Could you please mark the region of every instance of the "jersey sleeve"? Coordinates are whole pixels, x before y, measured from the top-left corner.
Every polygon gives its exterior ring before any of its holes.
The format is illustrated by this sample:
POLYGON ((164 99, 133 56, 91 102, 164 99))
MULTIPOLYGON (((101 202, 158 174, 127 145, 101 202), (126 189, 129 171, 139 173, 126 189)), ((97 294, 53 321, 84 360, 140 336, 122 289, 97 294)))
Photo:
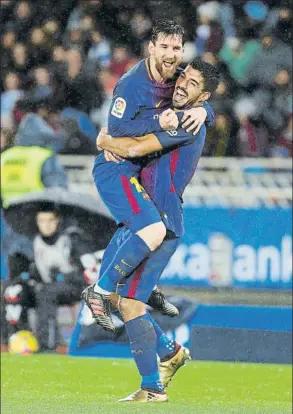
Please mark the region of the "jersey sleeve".
POLYGON ((207 112, 207 117, 205 122, 206 126, 210 127, 214 126, 215 122, 215 113, 212 107, 208 102, 204 102, 203 106, 207 112))
POLYGON ((126 79, 121 79, 116 86, 114 92, 110 108, 108 120, 108 128, 109 134, 113 137, 132 137, 143 136, 148 134, 157 132, 162 130, 158 119, 153 119, 153 117, 145 119, 134 119, 139 112, 140 107, 139 98, 139 92, 133 83, 129 83, 131 78, 126 79))
MULTIPOLYGON (((193 143, 196 139, 197 136, 193 136, 193 132, 187 132, 181 127, 180 126, 177 130, 171 131, 163 131, 155 134, 157 138, 160 142, 163 148, 164 149, 176 147, 186 145, 193 143)), ((178 112, 177 114, 180 124, 184 114, 183 112, 178 112)))

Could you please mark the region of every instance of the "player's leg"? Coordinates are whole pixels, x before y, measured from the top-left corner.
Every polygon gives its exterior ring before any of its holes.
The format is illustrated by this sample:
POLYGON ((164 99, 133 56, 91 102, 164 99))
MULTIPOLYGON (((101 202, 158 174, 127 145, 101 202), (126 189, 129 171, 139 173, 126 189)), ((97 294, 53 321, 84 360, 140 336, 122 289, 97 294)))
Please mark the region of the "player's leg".
MULTIPOLYGON (((154 252, 147 261, 144 262, 131 276, 118 286, 117 293, 122 296, 152 305, 150 298, 153 294, 153 288, 158 282, 160 277, 178 246, 179 242, 179 238, 171 238, 165 240, 159 249, 154 252)), ((165 388, 170 382, 179 368, 185 365, 186 360, 190 358, 189 350, 172 340, 171 341, 160 327, 153 319, 149 313, 148 317, 154 328, 157 336, 157 353, 160 359, 160 377, 165 388)))
MULTIPOLYGON (((116 292, 117 286, 118 283, 123 281, 123 277, 115 280, 111 279, 106 271, 108 267, 120 246, 127 242, 128 240, 133 234, 130 230, 125 227, 118 228, 111 240, 104 253, 100 273, 103 277, 105 285, 107 289, 106 294, 101 294, 95 291, 95 285, 89 286, 83 291, 82 296, 91 311, 93 316, 97 323, 101 325, 105 330, 114 331, 115 327, 112 321, 110 308, 108 300, 109 296, 108 292, 116 292), (103 311, 95 313, 95 307, 98 303, 103 311)), ((162 313, 169 316, 176 316, 178 312, 177 308, 168 301, 156 286, 151 293, 149 304, 151 306, 162 313)))
MULTIPOLYGON (((95 291, 96 283, 84 289, 81 296, 85 301, 87 305, 91 311, 93 317, 99 325, 100 325, 106 330, 112 332, 116 329, 111 317, 111 309, 109 299, 110 295, 106 291, 106 294, 101 294, 95 291), (102 311, 95 312, 95 305, 98 305, 99 309, 102 309, 102 311)), ((113 259, 120 245, 124 243, 127 239, 129 237, 130 231, 123 228, 118 228, 109 243, 104 253, 102 260, 100 271, 100 275, 104 273, 113 259)), ((116 292, 116 285, 109 280, 107 284, 108 290, 110 292, 116 292)), ((99 276, 97 274, 97 279, 99 276)))
POLYGON ((98 286, 104 290, 97 290, 97 292, 104 293, 111 292, 110 288, 113 284, 116 285, 121 278, 127 277, 141 264, 143 260, 147 258, 162 242, 166 233, 166 228, 162 222, 158 222, 147 226, 136 233, 132 233, 128 239, 118 248, 113 259, 106 270, 101 275, 98 286))
POLYGON ((120 297, 119 303, 118 307, 124 321, 126 330, 130 343, 130 348, 139 372, 141 376, 141 387, 137 392, 119 401, 123 402, 163 402, 167 401, 167 397, 160 379, 157 358, 157 338, 155 330, 152 323, 149 319, 146 309, 145 304, 139 301, 120 297))
MULTIPOLYGON (((118 308, 125 324, 125 328, 129 339, 131 351, 141 377, 141 387, 138 391, 126 398, 119 401, 123 402, 162 402, 167 401, 167 397, 160 379, 157 357, 157 338, 155 329, 146 311, 146 305, 140 301, 121 297, 116 294, 111 294, 111 302, 118 308)), ((102 310, 97 302, 93 306, 96 312, 102 310)))
POLYGON ((95 162, 93 173, 95 184, 100 195, 118 224, 122 224, 129 228, 133 233, 118 249, 112 261, 100 279, 95 291, 101 294, 109 294, 111 290, 106 282, 110 279, 113 283, 117 283, 122 276, 126 277, 133 272, 144 259, 162 243, 166 235, 166 228, 161 219, 159 212, 150 198, 138 181, 138 173, 133 173, 133 175, 123 175, 123 165, 117 164, 114 166, 107 162, 95 162), (106 279, 103 275, 107 275, 106 279))

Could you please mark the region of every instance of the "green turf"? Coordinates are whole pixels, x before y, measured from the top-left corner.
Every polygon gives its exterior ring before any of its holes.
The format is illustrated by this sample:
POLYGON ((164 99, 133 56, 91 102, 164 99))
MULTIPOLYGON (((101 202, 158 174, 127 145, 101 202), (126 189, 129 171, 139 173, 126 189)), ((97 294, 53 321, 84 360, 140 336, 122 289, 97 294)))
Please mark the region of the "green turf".
POLYGON ((139 413, 210 414, 271 413, 275 414, 292 413, 291 404, 291 391, 292 375, 291 366, 251 364, 192 362, 178 372, 172 384, 168 389, 169 402, 165 404, 150 404, 116 403, 117 399, 137 390, 139 383, 139 378, 133 362, 128 360, 111 360, 87 358, 73 358, 65 356, 51 355, 13 356, 8 354, 2 354, 1 372, 1 414, 92 414, 139 413))

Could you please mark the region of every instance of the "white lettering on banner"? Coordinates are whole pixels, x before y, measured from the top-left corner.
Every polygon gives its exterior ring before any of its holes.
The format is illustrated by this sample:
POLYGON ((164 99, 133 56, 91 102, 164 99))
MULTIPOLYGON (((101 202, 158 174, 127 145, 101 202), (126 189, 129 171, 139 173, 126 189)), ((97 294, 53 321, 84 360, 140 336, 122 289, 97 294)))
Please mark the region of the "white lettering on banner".
POLYGON ((198 280, 208 277, 210 270, 210 252, 208 248, 203 244, 198 243, 190 246, 189 253, 191 256, 186 265, 186 270, 188 275, 194 280, 198 280))
POLYGON ((280 278, 280 273, 281 265, 280 254, 277 248, 273 246, 268 246, 266 247, 261 247, 258 252, 258 263, 257 278, 261 281, 265 281, 267 277, 268 271, 270 268, 270 277, 273 282, 278 282, 280 278))
POLYGON ((189 246, 185 244, 181 244, 171 259, 165 271, 162 276, 162 280, 167 280, 176 277, 182 279, 190 279, 196 281, 202 280, 207 281, 212 285, 221 286, 228 286, 232 284, 233 280, 245 283, 249 283, 257 282, 264 283, 268 282, 279 283, 277 282, 290 283, 292 280, 292 236, 286 235, 282 238, 280 249, 275 246, 270 245, 266 246, 261 246, 257 249, 247 244, 239 245, 235 247, 230 239, 225 235, 218 233, 213 233, 210 238, 209 245, 198 243, 189 246), (218 271, 218 273, 214 279, 214 271, 218 271))
POLYGON ((178 249, 172 257, 162 277, 165 279, 168 278, 172 278, 175 274, 177 277, 184 278, 188 277, 194 280, 203 279, 208 278, 210 268, 209 264, 210 258, 210 253, 208 248, 206 245, 197 243, 190 246, 183 244, 179 245, 178 249))
POLYGON ((292 281, 292 238, 288 236, 284 236, 282 240, 281 247, 281 258, 282 264, 281 262, 282 270, 282 281, 285 283, 292 281))
POLYGON ((235 261, 233 265, 233 269, 232 272, 235 278, 240 281, 247 282, 256 281, 256 264, 257 260, 256 256, 256 252, 251 246, 247 245, 242 245, 235 248, 234 253, 235 261))

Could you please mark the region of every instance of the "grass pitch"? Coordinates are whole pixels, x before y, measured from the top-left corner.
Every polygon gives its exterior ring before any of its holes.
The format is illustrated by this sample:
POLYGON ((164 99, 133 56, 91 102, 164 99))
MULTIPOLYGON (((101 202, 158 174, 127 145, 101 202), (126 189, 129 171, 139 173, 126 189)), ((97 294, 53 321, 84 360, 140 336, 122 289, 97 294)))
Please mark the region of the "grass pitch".
POLYGON ((233 363, 191 362, 179 371, 168 390, 169 402, 162 404, 149 404, 117 403, 117 399, 136 391, 139 387, 139 378, 133 361, 85 358, 72 358, 67 356, 51 355, 12 356, 8 354, 1 354, 1 414, 98 414, 164 413, 173 414, 236 414, 241 413, 264 414, 268 413, 279 414, 292 413, 291 393, 292 373, 290 366, 233 363))

